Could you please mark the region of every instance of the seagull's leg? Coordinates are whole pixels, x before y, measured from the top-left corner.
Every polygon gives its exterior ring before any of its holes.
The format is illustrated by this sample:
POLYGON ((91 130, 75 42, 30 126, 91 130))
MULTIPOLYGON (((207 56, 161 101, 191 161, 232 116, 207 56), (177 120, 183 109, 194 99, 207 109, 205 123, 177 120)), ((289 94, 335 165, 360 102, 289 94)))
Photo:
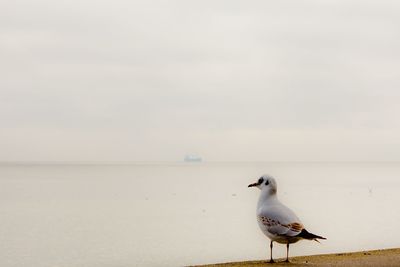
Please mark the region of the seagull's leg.
POLYGON ((289 262, 289 256, 288 258, 289 252, 289 244, 288 242, 286 248, 287 246, 287 254, 286 261, 284 262, 289 262))
POLYGON ((273 242, 271 239, 270 246, 270 259, 269 263, 274 263, 275 261, 273 259, 272 254, 273 242))

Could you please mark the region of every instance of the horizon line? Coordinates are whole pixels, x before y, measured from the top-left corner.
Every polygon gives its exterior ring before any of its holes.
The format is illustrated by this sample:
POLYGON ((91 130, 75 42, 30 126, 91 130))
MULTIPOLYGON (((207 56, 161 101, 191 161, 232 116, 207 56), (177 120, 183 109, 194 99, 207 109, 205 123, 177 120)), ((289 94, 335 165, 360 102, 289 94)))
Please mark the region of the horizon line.
POLYGON ((400 163, 400 160, 228 160, 220 161, 222 160, 217 160, 194 162, 186 162, 183 160, 179 161, 177 160, 171 161, 163 160, 131 161, 127 160, 117 161, 110 160, 110 161, 90 161, 83 160, 75 161, 71 160, 49 161, 21 160, 17 160, 15 161, 0 161, 0 165, 130 165, 173 164, 199 165, 203 164, 212 163, 255 163, 400 163))

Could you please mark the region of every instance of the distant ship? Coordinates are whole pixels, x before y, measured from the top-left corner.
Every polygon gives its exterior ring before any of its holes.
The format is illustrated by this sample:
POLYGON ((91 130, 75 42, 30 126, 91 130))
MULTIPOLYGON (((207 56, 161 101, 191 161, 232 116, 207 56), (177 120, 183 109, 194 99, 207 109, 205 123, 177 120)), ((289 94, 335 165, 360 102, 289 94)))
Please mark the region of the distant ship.
POLYGON ((202 158, 200 156, 196 155, 187 155, 184 157, 184 161, 187 162, 202 162, 202 158))

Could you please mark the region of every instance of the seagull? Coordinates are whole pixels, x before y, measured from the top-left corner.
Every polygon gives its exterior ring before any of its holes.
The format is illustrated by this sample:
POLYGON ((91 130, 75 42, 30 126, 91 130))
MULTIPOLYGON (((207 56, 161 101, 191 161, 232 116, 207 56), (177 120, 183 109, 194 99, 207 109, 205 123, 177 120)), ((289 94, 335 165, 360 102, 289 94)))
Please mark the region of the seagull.
POLYGON ((287 252, 286 262, 289 262, 289 244, 298 242, 298 241, 303 239, 312 240, 319 242, 318 239, 327 239, 325 238, 308 232, 294 212, 280 202, 277 197, 277 184, 274 178, 268 175, 264 175, 259 178, 257 182, 247 186, 250 187, 258 187, 261 191, 257 206, 257 218, 258 224, 263 233, 270 239, 270 251, 271 249, 270 263, 274 262, 272 255, 273 242, 275 241, 282 244, 286 244, 287 252))

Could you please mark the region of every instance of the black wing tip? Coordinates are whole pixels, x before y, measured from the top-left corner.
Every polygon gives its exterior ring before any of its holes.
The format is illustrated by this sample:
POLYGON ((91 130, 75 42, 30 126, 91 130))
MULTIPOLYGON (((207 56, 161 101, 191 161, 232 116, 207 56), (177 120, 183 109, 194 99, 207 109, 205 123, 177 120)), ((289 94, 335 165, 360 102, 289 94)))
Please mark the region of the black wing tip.
POLYGON ((303 230, 297 235, 300 237, 305 239, 314 240, 319 239, 326 240, 326 238, 321 236, 316 235, 309 232, 305 229, 301 229, 303 230))

